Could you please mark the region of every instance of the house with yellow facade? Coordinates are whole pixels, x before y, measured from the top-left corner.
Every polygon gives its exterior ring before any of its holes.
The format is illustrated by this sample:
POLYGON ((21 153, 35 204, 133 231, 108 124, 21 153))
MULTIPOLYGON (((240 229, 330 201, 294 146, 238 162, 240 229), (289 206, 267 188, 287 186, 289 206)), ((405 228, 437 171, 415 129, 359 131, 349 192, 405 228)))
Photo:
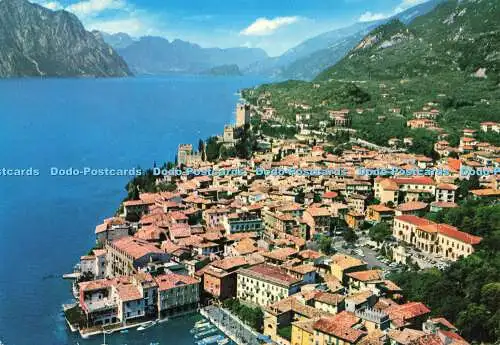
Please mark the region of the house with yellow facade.
POLYGON ((341 282, 347 282, 347 274, 351 272, 362 271, 367 269, 367 263, 361 260, 354 257, 339 253, 334 255, 331 257, 330 266, 331 274, 341 282))

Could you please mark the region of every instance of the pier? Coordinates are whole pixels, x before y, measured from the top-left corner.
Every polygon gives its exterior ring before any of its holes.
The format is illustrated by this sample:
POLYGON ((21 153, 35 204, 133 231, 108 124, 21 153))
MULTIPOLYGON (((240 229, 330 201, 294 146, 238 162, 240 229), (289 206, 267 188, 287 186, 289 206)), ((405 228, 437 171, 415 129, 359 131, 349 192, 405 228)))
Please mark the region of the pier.
POLYGON ((238 345, 259 345, 263 343, 260 340, 262 335, 254 331, 240 320, 227 311, 217 306, 209 306, 200 310, 200 313, 218 328, 228 337, 238 345))

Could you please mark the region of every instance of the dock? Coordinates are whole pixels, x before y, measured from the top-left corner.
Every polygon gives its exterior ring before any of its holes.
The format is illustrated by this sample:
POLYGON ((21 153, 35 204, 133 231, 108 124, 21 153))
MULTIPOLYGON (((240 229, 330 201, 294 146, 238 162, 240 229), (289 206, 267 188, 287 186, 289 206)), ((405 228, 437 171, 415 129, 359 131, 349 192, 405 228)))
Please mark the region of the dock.
POLYGON ((200 314, 206 318, 211 322, 230 339, 238 345, 260 345, 262 342, 258 340, 263 336, 262 335, 254 331, 240 320, 236 317, 224 309, 214 306, 208 306, 200 310, 200 314))

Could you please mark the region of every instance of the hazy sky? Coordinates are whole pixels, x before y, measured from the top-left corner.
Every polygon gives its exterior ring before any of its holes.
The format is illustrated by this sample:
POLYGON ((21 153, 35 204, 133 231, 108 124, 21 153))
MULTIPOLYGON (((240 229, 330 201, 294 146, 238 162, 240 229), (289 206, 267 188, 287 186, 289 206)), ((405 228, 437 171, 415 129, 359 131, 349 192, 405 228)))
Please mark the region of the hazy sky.
POLYGON ((96 29, 110 33, 125 32, 135 37, 147 35, 161 36, 171 40, 178 38, 209 47, 213 46, 224 47, 244 46, 264 48, 271 56, 278 55, 306 39, 323 32, 358 22, 384 18, 406 9, 426 0, 140 0, 31 0, 51 9, 65 9, 76 14, 89 30, 96 29))

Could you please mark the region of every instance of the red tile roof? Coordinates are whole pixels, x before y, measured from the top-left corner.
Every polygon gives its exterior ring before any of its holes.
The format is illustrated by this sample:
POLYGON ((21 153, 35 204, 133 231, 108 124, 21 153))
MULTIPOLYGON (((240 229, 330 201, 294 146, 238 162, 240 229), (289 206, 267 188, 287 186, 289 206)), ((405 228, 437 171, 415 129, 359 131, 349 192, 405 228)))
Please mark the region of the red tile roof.
POLYGON ((436 224, 429 220, 419 217, 412 215, 403 215, 395 217, 395 220, 401 221, 407 223, 409 223, 416 226, 425 226, 431 224, 436 224))
POLYGON ((460 231, 456 228, 452 226, 445 224, 439 224, 437 230, 439 234, 455 239, 468 244, 475 245, 480 243, 482 239, 481 237, 475 236, 462 231, 460 231))
POLYGON ((389 307, 384 310, 389 316, 389 317, 393 322, 398 327, 404 326, 408 320, 430 313, 430 309, 421 302, 409 302, 402 305, 394 305, 389 307))
POLYGON ((300 280, 288 274, 282 269, 278 267, 265 264, 260 264, 247 269, 241 269, 239 274, 250 276, 254 278, 265 280, 282 285, 286 286, 290 286, 299 282, 300 280))
POLYGON ((162 275, 155 277, 155 280, 158 285, 159 291, 163 291, 171 289, 179 286, 186 285, 198 284, 199 281, 189 276, 181 275, 173 273, 162 275))
POLYGON ((380 270, 368 270, 366 271, 361 271, 348 273, 347 276, 359 281, 369 282, 372 281, 378 281, 382 279, 382 271, 380 270))
POLYGON ((351 327, 361 320, 353 314, 344 311, 334 316, 327 318, 321 318, 313 324, 313 328, 319 331, 333 336, 340 339, 353 343, 357 341, 367 333, 351 327))
POLYGON ((113 241, 112 244, 113 246, 126 253, 135 259, 138 259, 148 254, 152 253, 163 254, 164 252, 152 244, 146 241, 136 238, 129 236, 124 237, 113 241))

